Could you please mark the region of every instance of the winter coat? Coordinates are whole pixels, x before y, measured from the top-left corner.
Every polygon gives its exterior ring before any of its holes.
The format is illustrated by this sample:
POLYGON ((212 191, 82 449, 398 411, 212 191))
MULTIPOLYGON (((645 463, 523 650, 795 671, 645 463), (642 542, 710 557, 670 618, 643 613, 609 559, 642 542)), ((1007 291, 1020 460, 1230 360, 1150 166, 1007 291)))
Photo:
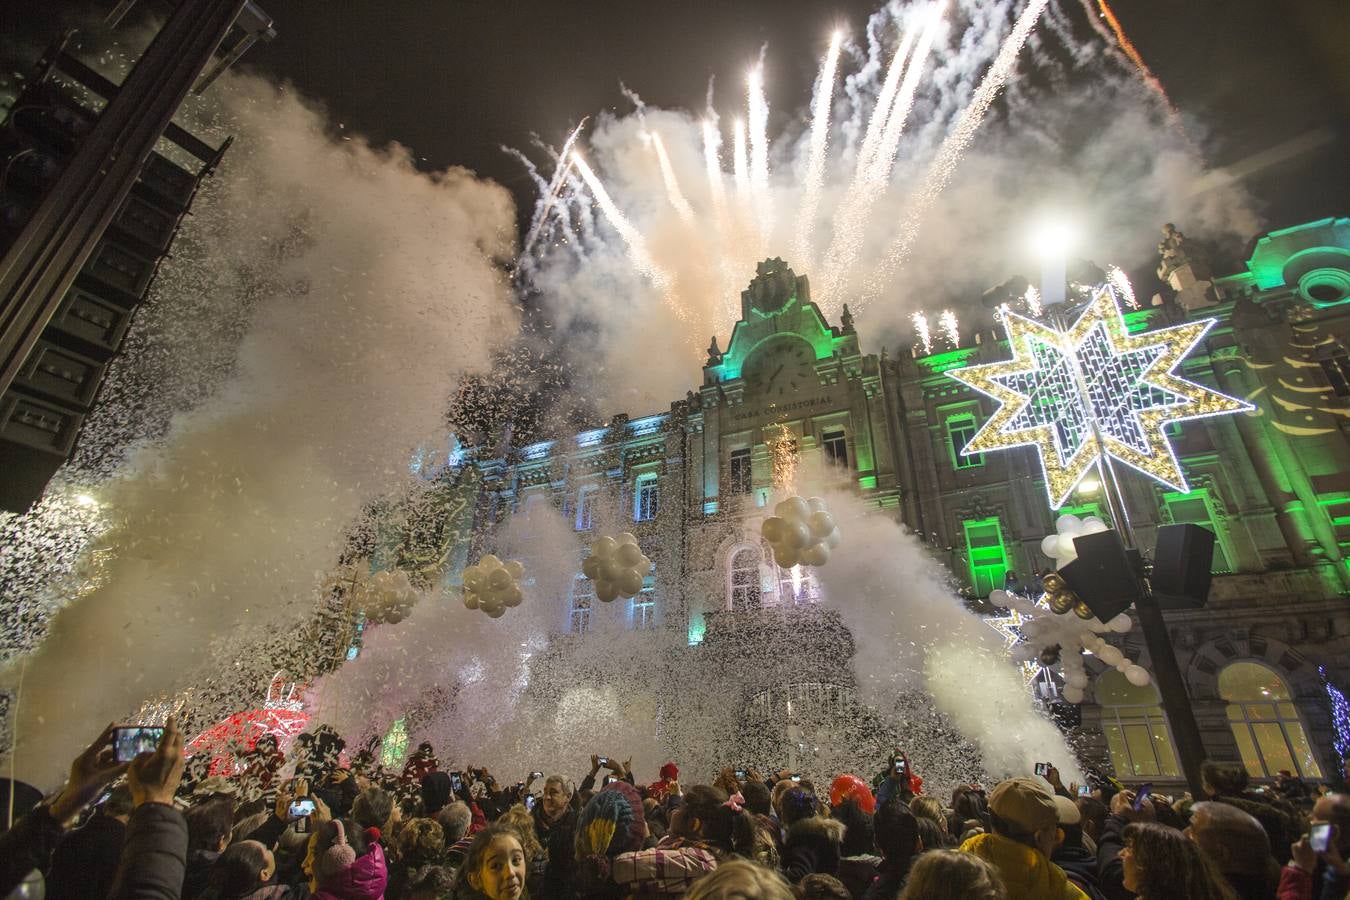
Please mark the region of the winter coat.
POLYGON ((369 851, 336 876, 327 879, 314 895, 315 900, 382 900, 388 883, 388 871, 382 846, 377 843, 370 845, 369 851))
POLYGON ((1290 858, 1291 846, 1304 831, 1304 823, 1298 813, 1286 802, 1277 798, 1250 792, 1240 796, 1217 795, 1209 798, 1212 802, 1224 803, 1242 810, 1257 819, 1269 837, 1273 859, 1282 864, 1290 858))
POLYGON ((694 882, 713 871, 718 863, 717 857, 707 847, 678 838, 666 837, 654 848, 618 854, 611 862, 611 877, 628 895, 680 897, 684 895, 694 882))
POLYGON ((425 815, 431 817, 452 801, 452 781, 449 774, 442 772, 431 772, 421 778, 420 783, 420 792, 423 802, 425 815))
POLYGON ((57 846, 52 856, 51 867, 46 876, 46 898, 53 900, 80 900, 90 896, 105 897, 112 885, 119 863, 127 826, 117 819, 102 813, 92 817, 83 827, 67 833, 57 846))
POLYGON ((878 867, 882 861, 878 855, 858 855, 841 858, 837 876, 855 900, 859 900, 877 877, 878 867))
POLYGON ((1062 869, 1048 860, 1039 850, 998 834, 980 834, 963 843, 959 849, 983 858, 998 870, 1006 888, 1009 900, 1087 900, 1087 895, 1069 880, 1062 869))
POLYGON ((902 890, 915 856, 908 856, 893 864, 884 859, 878 867, 878 876, 866 889, 862 896, 864 900, 895 900, 902 890))
POLYGON ((1070 847, 1062 845, 1052 854, 1051 861, 1063 869, 1068 879, 1093 900, 1106 900, 1098 885, 1096 855, 1079 846, 1070 847))
POLYGON ((220 855, 218 851, 196 850, 190 850, 187 857, 185 877, 181 900, 194 900, 205 891, 210 877, 211 868, 220 855))
POLYGON ((284 884, 266 884, 248 893, 234 896, 228 900, 302 900, 308 893, 301 893, 294 887, 284 884))
POLYGON ((807 875, 815 873, 834 875, 838 872, 840 859, 840 847, 846 827, 835 819, 814 816, 794 822, 788 829, 781 856, 783 873, 792 884, 798 883, 807 875))
POLYGON ((181 812, 168 804, 146 802, 133 810, 128 823, 119 866, 108 900, 179 900, 184 879, 188 840, 187 824, 181 812))
POLYGON ((12 828, 0 834, 0 897, 6 896, 15 888, 22 883, 32 870, 47 868, 55 847, 63 836, 62 826, 51 815, 46 804, 34 807, 15 822, 12 828))
MULTIPOLYGON (((540 838, 547 848, 548 854, 542 893, 534 900, 553 900, 573 896, 575 892, 573 870, 575 858, 574 851, 574 841, 578 814, 577 810, 569 808, 559 818, 546 825, 546 838, 540 838)), ((542 804, 537 804, 536 811, 542 810, 542 804)), ((542 823, 542 818, 536 818, 536 823, 542 823)))

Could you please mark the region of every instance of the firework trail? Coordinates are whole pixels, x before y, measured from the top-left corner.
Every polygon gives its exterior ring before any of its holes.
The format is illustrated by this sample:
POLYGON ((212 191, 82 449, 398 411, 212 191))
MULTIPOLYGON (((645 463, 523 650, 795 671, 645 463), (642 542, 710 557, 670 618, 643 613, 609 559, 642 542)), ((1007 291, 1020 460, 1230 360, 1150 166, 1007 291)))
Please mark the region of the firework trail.
POLYGON ((798 229, 793 245, 793 257, 808 271, 812 268, 812 247, 810 238, 823 186, 833 92, 843 36, 841 31, 836 30, 822 64, 814 98, 808 161, 804 179, 805 190, 798 214, 798 229))
MULTIPOLYGON (((520 258, 527 258, 553 206, 567 179, 568 170, 570 166, 569 155, 589 116, 583 118, 566 140, 559 154, 554 173, 544 192, 544 199, 537 206, 526 238, 521 251, 520 258)), ((532 172, 533 167, 523 155, 509 148, 503 148, 509 153, 513 153, 524 161, 532 172)))
POLYGON ((589 191, 609 221, 625 242, 634 267, 649 278, 655 285, 668 291, 670 279, 655 263, 650 254, 644 237, 616 205, 606 189, 582 156, 573 153, 572 159, 574 167, 581 175, 589 191))
POLYGON ((750 179, 762 241, 767 241, 771 227, 771 214, 769 188, 768 145, 768 105, 764 90, 764 71, 762 62, 751 70, 747 79, 747 96, 750 149, 750 179))
POLYGON ((751 189, 746 129, 744 121, 737 118, 733 124, 733 164, 734 180, 738 204, 742 206, 751 200, 751 189))
POLYGON ((1042 315, 1043 309, 1040 293, 1034 285, 1029 285, 1023 297, 1027 310, 1031 317, 1038 318, 1042 315))
POLYGON ((696 217, 693 209, 681 190, 677 177, 659 134, 653 132, 649 135, 656 154, 669 201, 683 222, 692 227, 695 223, 696 217))
POLYGON ((930 327, 926 315, 921 311, 917 311, 912 314, 911 319, 916 337, 925 354, 930 354, 932 350, 932 337, 930 327))
POLYGON ((1002 45, 998 54, 957 123, 942 142, 919 190, 912 198, 909 211, 896 238, 864 286, 859 307, 879 297, 892 276, 906 261, 917 236, 921 220, 950 181, 957 165, 982 123, 992 102, 1011 74, 1021 49, 1048 4, 1049 0, 1030 0, 1002 45))
POLYGON ((960 346, 960 336, 958 320, 953 310, 945 308, 939 316, 939 328, 945 338, 954 349, 960 346))
MULTIPOLYGON (((1179 117, 1175 107, 1161 82, 1149 68, 1136 48, 1125 33, 1119 20, 1106 0, 1096 0, 1101 15, 1107 22, 1120 48, 1135 68, 1144 82, 1158 95, 1165 105, 1170 115, 1174 118, 1179 117)), ((1089 19, 1095 25, 1095 17, 1085 1, 1084 5, 1089 19)))
POLYGON ((725 234, 726 200, 726 190, 722 174, 720 157, 721 135, 714 120, 710 117, 702 121, 702 132, 705 166, 714 213, 719 229, 725 234))
POLYGON ((1117 266, 1109 266, 1107 273, 1109 283, 1120 293, 1129 307, 1136 310, 1140 308, 1134 292, 1132 284, 1124 271, 1117 266))
POLYGON ((922 76, 935 39, 942 21, 945 2, 939 2, 934 8, 911 59, 907 66, 902 84, 887 119, 883 135, 870 164, 872 182, 885 185, 889 179, 904 128, 914 103, 919 81, 922 76))
POLYGON ((877 145, 883 135, 886 120, 889 115, 910 51, 916 38, 915 30, 909 28, 903 36, 902 42, 891 63, 876 102, 872 116, 869 120, 855 168, 855 179, 864 175, 868 170, 877 145))

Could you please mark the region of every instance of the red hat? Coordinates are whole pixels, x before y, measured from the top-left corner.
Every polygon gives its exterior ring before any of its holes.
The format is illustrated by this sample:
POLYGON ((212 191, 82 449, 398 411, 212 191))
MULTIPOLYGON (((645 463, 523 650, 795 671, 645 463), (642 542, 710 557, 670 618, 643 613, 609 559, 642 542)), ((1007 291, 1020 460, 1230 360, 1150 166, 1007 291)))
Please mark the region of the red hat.
POLYGON ((660 775, 662 779, 673 781, 678 780, 679 770, 673 761, 663 765, 660 770, 660 775))

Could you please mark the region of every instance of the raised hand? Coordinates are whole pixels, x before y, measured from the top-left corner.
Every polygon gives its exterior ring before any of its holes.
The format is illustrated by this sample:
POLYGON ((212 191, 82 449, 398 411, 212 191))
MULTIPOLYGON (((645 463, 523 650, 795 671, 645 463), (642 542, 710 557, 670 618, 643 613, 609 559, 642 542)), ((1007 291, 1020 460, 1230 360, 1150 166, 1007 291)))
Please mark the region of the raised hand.
POLYGON ((126 770, 128 764, 116 762, 112 739, 115 725, 110 723, 93 743, 72 761, 68 780, 58 797, 49 805, 49 812, 56 821, 64 823, 73 817, 97 796, 103 788, 126 770))
POLYGON ((185 761, 183 755, 183 738, 177 727, 175 718, 171 716, 167 721, 164 733, 158 746, 154 752, 139 755, 128 767, 128 783, 135 807, 150 803, 171 804, 181 781, 185 761))

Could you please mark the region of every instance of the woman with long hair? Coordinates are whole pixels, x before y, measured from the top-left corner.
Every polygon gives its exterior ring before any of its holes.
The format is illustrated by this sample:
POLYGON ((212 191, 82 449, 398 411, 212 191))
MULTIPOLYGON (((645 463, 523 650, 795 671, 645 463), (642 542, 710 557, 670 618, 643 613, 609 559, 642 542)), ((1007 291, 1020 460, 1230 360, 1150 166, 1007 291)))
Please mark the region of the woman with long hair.
POLYGON ((721 861, 733 856, 752 858, 756 855, 757 833, 754 819, 742 806, 743 800, 739 794, 729 797, 723 789, 707 785, 697 785, 686 790, 683 803, 672 813, 669 832, 654 848, 621 854, 614 858, 611 877, 624 892, 673 896, 683 895, 693 883, 715 869, 721 861))
POLYGON ((1007 894, 997 871, 990 863, 973 854, 951 850, 932 850, 921 855, 911 868, 903 891, 899 896, 900 900, 1005 900, 1007 894))
POLYGON ((1153 823, 1137 822, 1127 826, 1123 832, 1124 844, 1120 854, 1123 870, 1123 886, 1143 900, 1237 900, 1237 896, 1228 885, 1219 871, 1192 840, 1174 829, 1153 823))
POLYGON ((270 850, 260 842, 247 840, 234 843, 222 852, 212 865, 205 890, 201 896, 202 900, 288 900, 295 895, 290 887, 273 883, 276 867, 275 858, 270 850))

